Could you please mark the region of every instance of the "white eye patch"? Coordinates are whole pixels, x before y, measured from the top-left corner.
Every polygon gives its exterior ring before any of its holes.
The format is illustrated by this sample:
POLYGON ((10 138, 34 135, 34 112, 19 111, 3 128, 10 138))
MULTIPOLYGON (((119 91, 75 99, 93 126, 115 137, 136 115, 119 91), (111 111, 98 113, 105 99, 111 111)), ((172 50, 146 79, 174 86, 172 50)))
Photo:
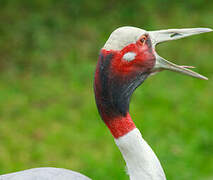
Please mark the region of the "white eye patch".
POLYGON ((123 59, 129 62, 130 61, 134 60, 136 55, 136 53, 132 52, 127 52, 129 53, 125 53, 123 56, 123 59))

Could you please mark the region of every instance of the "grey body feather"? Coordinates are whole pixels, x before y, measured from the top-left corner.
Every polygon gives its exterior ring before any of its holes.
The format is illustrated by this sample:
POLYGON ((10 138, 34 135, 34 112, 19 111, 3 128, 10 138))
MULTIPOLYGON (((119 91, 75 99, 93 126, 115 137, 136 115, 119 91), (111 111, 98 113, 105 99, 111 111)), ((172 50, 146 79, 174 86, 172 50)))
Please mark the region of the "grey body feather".
POLYGON ((91 179, 81 174, 80 173, 65 169, 59 168, 44 167, 42 168, 35 168, 17 172, 3 175, 0 175, 0 180, 91 180, 91 179))

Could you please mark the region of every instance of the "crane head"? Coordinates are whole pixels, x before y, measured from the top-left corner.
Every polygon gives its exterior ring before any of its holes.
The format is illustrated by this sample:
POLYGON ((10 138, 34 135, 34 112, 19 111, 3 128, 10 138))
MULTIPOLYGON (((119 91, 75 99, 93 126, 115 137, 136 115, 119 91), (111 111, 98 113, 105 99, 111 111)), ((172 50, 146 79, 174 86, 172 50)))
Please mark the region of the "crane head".
POLYGON ((126 26, 127 27, 121 27, 112 32, 109 38, 101 50, 99 60, 96 69, 94 86, 97 106, 102 117, 106 115, 109 116, 126 116, 128 111, 130 98, 135 89, 148 77, 151 75, 164 70, 169 70, 177 72, 197 78, 207 80, 207 78, 189 69, 192 66, 180 66, 166 60, 158 55, 155 49, 155 46, 160 43, 178 39, 197 34, 204 33, 212 31, 212 29, 206 28, 173 29, 153 31, 147 31, 139 28, 126 26))
POLYGON ((157 54, 155 50, 156 45, 163 42, 184 38, 192 35, 204 33, 212 31, 212 29, 206 28, 193 28, 177 29, 173 29, 153 31, 147 31, 139 28, 127 26, 125 27, 121 27, 117 29, 112 33, 107 41, 104 46, 103 49, 110 51, 111 50, 120 51, 122 56, 119 60, 120 70, 126 70, 130 72, 135 70, 139 70, 141 72, 147 71, 151 74, 154 74, 163 70, 168 70, 177 72, 197 78, 207 80, 207 78, 195 72, 188 69, 189 68, 193 68, 193 66, 180 66, 166 60, 157 54))

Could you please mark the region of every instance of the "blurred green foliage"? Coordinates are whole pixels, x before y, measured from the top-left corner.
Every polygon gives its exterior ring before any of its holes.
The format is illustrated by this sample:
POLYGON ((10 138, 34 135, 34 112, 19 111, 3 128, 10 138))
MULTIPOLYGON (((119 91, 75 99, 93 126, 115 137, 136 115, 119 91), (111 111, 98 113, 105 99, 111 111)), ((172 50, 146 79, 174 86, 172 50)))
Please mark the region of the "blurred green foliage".
MULTIPOLYGON (((148 0, 117 1, 79 0, 0 0, 0 174, 36 167, 50 166, 55 167, 61 167, 81 172, 94 179, 106 180, 111 179, 129 179, 125 172, 124 162, 108 130, 102 122, 97 112, 93 94, 93 75, 99 52, 111 32, 119 26, 130 25, 139 27, 149 30, 188 27, 213 27, 213 1, 192 0, 184 1, 174 1, 164 0, 160 1, 148 0)), ((161 45, 158 49, 160 55, 178 64, 195 65, 198 71, 209 77, 209 81, 198 80, 170 72, 163 72, 148 79, 134 94, 131 105, 131 113, 135 122, 148 142, 157 154, 167 175, 167 179, 178 180, 208 180, 213 179, 213 113, 212 109, 213 105, 213 65, 212 56, 213 32, 161 45)))

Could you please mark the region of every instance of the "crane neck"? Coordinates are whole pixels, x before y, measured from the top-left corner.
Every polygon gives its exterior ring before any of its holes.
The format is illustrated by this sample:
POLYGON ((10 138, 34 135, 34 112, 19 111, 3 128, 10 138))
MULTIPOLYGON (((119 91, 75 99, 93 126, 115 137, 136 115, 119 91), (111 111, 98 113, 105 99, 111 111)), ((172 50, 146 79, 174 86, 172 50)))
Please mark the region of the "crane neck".
POLYGON ((140 179, 147 180, 166 180, 166 178, 164 172, 160 163, 157 157, 151 148, 143 138, 140 132, 137 128, 136 128, 131 131, 125 135, 114 140, 119 149, 126 163, 129 176, 130 176, 130 180, 142 180, 140 179))
POLYGON ((109 129, 114 138, 118 138, 121 137, 131 131, 137 127, 135 125, 131 118, 129 113, 128 112, 126 116, 119 116, 111 118, 111 117, 104 114, 102 114, 103 121, 104 121, 106 125, 109 129))
POLYGON ((129 175, 131 180, 164 180, 166 179, 162 168, 158 159, 150 147, 142 137, 140 132, 136 127, 130 116, 129 111, 129 104, 131 96, 134 91, 149 75, 148 73, 132 73, 128 75, 125 74, 125 71, 121 71, 117 72, 113 66, 115 63, 117 58, 121 58, 119 52, 115 51, 108 51, 103 49, 101 51, 98 63, 96 67, 94 86, 95 97, 98 110, 101 117, 104 122, 107 126, 114 137, 115 138, 115 142, 120 150, 124 159, 126 163, 129 175))
POLYGON ((100 115, 102 119, 110 130, 112 134, 116 139, 126 134, 135 128, 135 125, 131 118, 129 114, 129 105, 132 94, 134 91, 149 75, 148 73, 138 72, 133 72, 127 75, 125 70, 119 70, 114 67, 114 64, 116 64, 118 58, 122 58, 120 52, 112 50, 108 51, 103 48, 100 53, 99 59, 96 68, 94 86, 95 97, 98 110, 100 115))

